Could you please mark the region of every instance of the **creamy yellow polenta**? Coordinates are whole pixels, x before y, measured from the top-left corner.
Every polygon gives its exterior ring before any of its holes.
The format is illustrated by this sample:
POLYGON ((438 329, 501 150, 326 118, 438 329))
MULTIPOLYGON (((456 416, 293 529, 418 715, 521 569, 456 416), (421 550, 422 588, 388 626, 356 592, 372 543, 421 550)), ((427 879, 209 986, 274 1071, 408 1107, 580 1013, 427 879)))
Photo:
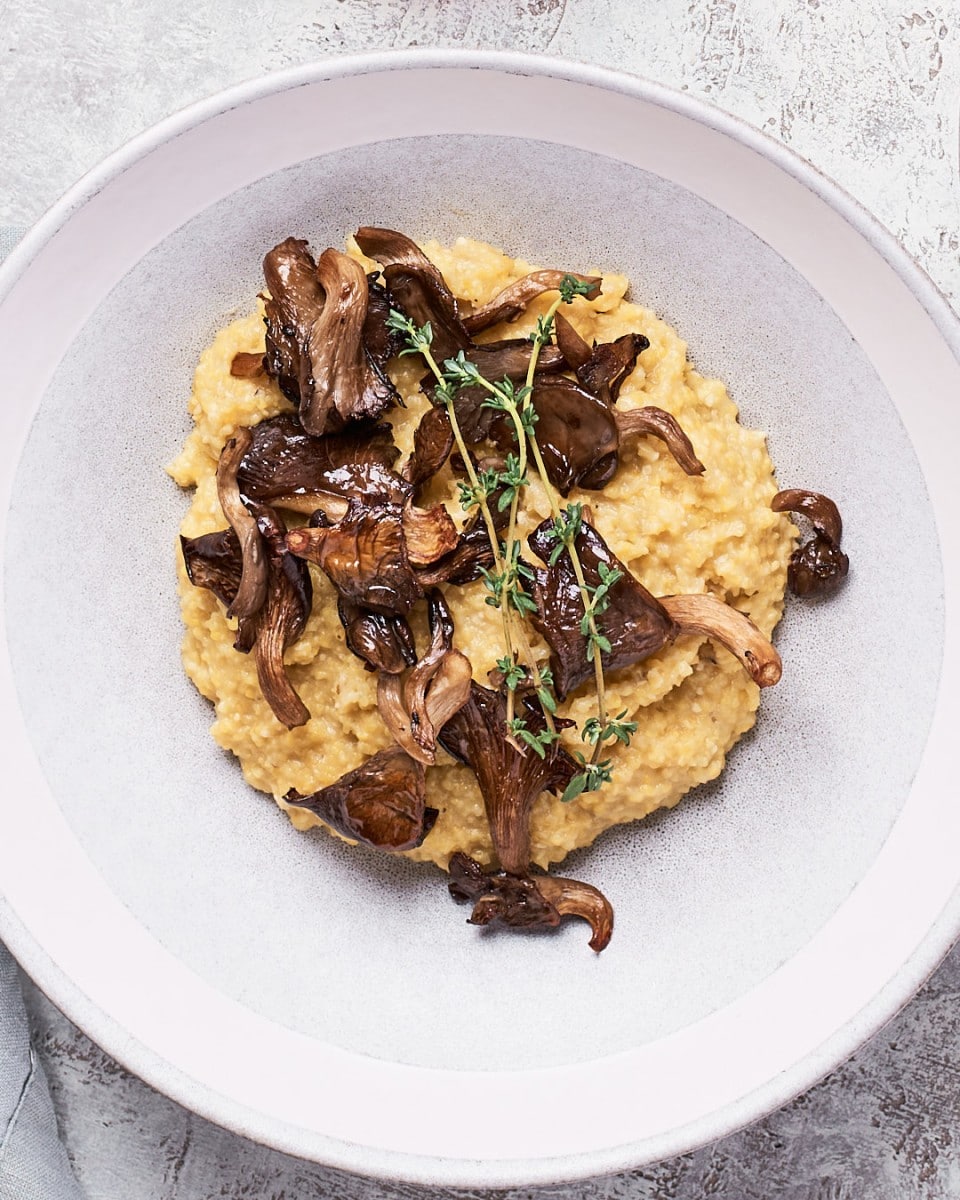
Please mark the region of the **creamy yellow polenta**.
MULTIPOLYGON (((627 278, 609 274, 596 301, 577 300, 564 310, 585 340, 609 341, 635 330, 651 340, 619 396, 622 410, 654 404, 676 416, 707 470, 701 477, 686 477, 658 439, 628 442, 619 472, 603 492, 571 493, 592 508, 596 527, 616 554, 654 595, 711 592, 746 612, 769 637, 781 614, 787 565, 796 532, 790 521, 769 508, 777 486, 762 434, 743 427, 722 383, 701 377, 687 361, 685 342, 653 312, 625 299, 627 278)), ((331 584, 314 567, 315 602, 306 633, 285 655, 292 682, 313 716, 306 725, 289 731, 276 720, 259 691, 254 660, 233 650, 233 628, 212 592, 189 585, 178 551, 179 587, 186 631, 182 653, 186 672, 214 708, 213 737, 239 758, 247 782, 272 796, 301 830, 320 823, 309 811, 288 809, 281 798, 291 787, 307 794, 335 780, 391 741, 377 712, 375 678, 345 647, 331 584)), ((639 723, 631 748, 613 750, 614 782, 567 805, 547 793, 539 798, 532 816, 533 861, 544 867, 592 841, 606 828, 676 804, 689 789, 720 774, 729 748, 754 724, 760 691, 726 650, 700 637, 685 637, 653 658, 607 677, 608 708, 639 723)), ((218 455, 235 430, 291 408, 272 380, 234 379, 229 367, 236 352, 263 352, 265 326, 257 313, 224 328, 200 358, 188 407, 196 425, 169 471, 180 486, 196 489, 181 532, 190 538, 226 527, 214 483, 218 455)), ((457 849, 487 864, 492 851, 481 797, 472 773, 439 752, 440 765, 427 772, 427 802, 441 812, 434 829, 411 857, 445 864, 457 849)), ((480 242, 460 238, 451 248, 429 242, 424 248, 459 299, 478 306, 533 267, 480 242)), ((502 654, 499 618, 476 585, 444 589, 457 625, 456 643, 469 657, 479 682, 502 654)), ((427 402, 417 390, 423 367, 404 358, 393 373, 407 406, 390 414, 396 441, 406 455, 427 402)), ((483 341, 528 333, 553 296, 532 303, 521 321, 488 330, 483 341)), ((524 491, 524 533, 550 513, 546 496, 537 482, 524 491)), ((595 712, 593 690, 586 684, 561 710, 580 724, 595 712)), ((432 483, 428 502, 445 501, 457 519, 456 488, 447 468, 432 483)), ((531 629, 535 650, 546 659, 546 649, 531 629)))

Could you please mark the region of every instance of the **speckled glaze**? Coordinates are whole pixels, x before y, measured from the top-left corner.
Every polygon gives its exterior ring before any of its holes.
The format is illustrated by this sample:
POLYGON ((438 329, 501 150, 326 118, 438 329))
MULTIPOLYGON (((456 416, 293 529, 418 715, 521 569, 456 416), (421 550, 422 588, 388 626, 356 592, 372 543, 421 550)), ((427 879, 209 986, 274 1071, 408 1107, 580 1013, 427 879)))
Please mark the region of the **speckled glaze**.
MULTIPOLYGON (((23 712, 51 790, 104 888, 200 986, 206 1003, 335 1048, 338 1054, 378 1058, 389 1076, 399 1064, 454 1073, 586 1069, 616 1077, 622 1057, 656 1046, 667 1071, 675 1039, 759 998, 789 976, 810 986, 811 948, 881 858, 899 853, 889 831, 911 794, 935 703, 943 609, 931 604, 903 640, 900 615, 916 593, 943 594, 932 506, 895 402, 905 382, 879 345, 876 311, 897 303, 941 349, 941 380, 957 369, 942 340, 954 335, 929 291, 941 334, 860 235, 790 177, 803 171, 732 125, 677 98, 618 78, 506 58, 497 89, 518 104, 579 98, 611 119, 600 149, 616 153, 618 124, 641 111, 655 130, 645 167, 539 141, 507 141, 493 129, 343 149, 249 184, 231 161, 229 197, 210 196, 158 238, 130 222, 127 272, 96 278, 103 296, 53 375, 26 445, 13 493, 7 560, 8 623, 23 712), (618 898, 618 938, 599 961, 586 956, 575 927, 554 941, 467 936, 432 872, 349 853, 330 842, 299 838, 209 752, 203 706, 178 674, 172 579, 165 570, 181 501, 156 470, 182 437, 190 366, 207 336, 255 293, 261 249, 291 231, 336 244, 361 219, 448 238, 462 229, 539 260, 626 269, 641 296, 681 329, 701 370, 724 375, 750 422, 769 428, 782 483, 818 486, 839 499, 860 556, 851 584, 837 605, 789 614, 780 648, 796 672, 775 694, 724 782, 671 815, 610 837, 575 866, 618 898), (748 231, 735 173, 699 169, 678 184, 702 138, 823 221, 822 231, 873 268, 888 291, 853 310, 842 281, 821 265, 817 291, 804 279, 805 247, 761 211, 748 231), (94 543, 36 547, 51 493, 74 512, 103 512, 94 543), (377 191, 385 163, 394 177, 456 151, 459 178, 410 193, 377 191), (576 212, 550 189, 558 167, 590 184, 576 212), (116 546, 124 546, 124 572, 104 599, 100 581, 116 574, 116 546), (510 1013, 496 999, 503 977, 512 979, 510 1013), (53 648, 46 631, 63 621, 69 634, 53 648), (130 511, 151 513, 148 529, 130 523, 130 511), (624 233, 625 211, 645 218, 624 233), (494 168, 504 185, 485 189, 494 168)), ((681 1091, 666 1101, 678 1114, 666 1128, 637 1105, 632 1143, 564 1147, 548 1137, 532 1157, 462 1139, 435 1149, 423 1138, 405 1154, 381 1139, 345 1150, 343 1134, 281 1126, 218 1086, 190 1084, 159 1045, 121 1042, 114 1014, 82 1002, 8 913, 4 933, 63 1005, 148 1078, 225 1123, 328 1162, 432 1182, 505 1182, 585 1175, 688 1147, 763 1110, 824 1071, 901 1002, 948 943, 951 916, 916 953, 924 929, 903 929, 902 969, 892 983, 882 953, 851 986, 852 1020, 819 1026, 812 1044, 787 1048, 792 1074, 771 1083, 778 1021, 760 1029, 748 1092, 692 1119, 681 1091), (852 999, 866 979, 871 1008, 852 999)), ((308 100, 314 72, 227 101, 223 130, 227 159, 243 144, 245 113, 308 100)), ((193 132, 185 122, 143 147, 85 211, 110 203, 111 187, 136 191, 139 167, 182 153, 193 132)), ((346 87, 377 88, 370 62, 329 72, 346 87)), ((43 243, 41 229, 6 274, 11 280, 43 243)), ((923 293, 923 283, 898 259, 899 273, 923 293)), ((831 195, 861 229, 868 224, 831 195)), ((884 254, 897 252, 870 230, 884 254)))

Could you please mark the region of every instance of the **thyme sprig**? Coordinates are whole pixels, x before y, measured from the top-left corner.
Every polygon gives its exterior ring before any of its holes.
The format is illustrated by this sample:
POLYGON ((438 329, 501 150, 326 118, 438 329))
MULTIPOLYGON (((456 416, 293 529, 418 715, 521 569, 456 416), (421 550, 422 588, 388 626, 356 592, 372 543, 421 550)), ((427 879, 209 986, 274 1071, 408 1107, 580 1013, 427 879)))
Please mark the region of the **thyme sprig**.
MULTIPOLYGON (((509 459, 503 472, 488 470, 478 472, 463 437, 455 407, 456 394, 463 388, 478 383, 490 386, 473 363, 466 359, 462 351, 453 359, 447 359, 442 370, 432 353, 433 330, 429 321, 418 327, 402 312, 392 308, 385 325, 404 340, 400 357, 419 353, 436 379, 435 393, 445 406, 457 447, 466 469, 469 483, 459 485, 464 508, 479 507, 493 555, 494 569, 480 572, 490 594, 486 602, 500 610, 506 655, 501 661, 511 665, 507 673, 516 682, 507 689, 507 714, 508 728, 513 720, 515 691, 519 683, 515 670, 519 657, 514 647, 512 611, 520 615, 517 633, 523 658, 539 695, 545 687, 542 672, 533 654, 522 618, 527 613, 535 610, 535 603, 522 587, 522 578, 532 578, 531 570, 519 561, 519 544, 508 535, 506 547, 501 544, 489 502, 500 486, 510 492, 510 499, 497 505, 500 512, 509 504, 513 527, 521 487, 525 485, 525 448, 512 464, 509 459)), ((547 732, 556 734, 553 718, 555 706, 542 708, 547 732)))
MULTIPOLYGON (((591 759, 574 778, 570 787, 576 786, 572 798, 584 791, 593 791, 609 780, 609 761, 604 771, 600 757, 604 744, 614 738, 627 746, 637 727, 635 723, 616 719, 612 724, 607 714, 602 655, 612 649, 609 640, 602 632, 596 620, 609 605, 609 591, 622 576, 620 571, 599 564, 600 584, 593 589, 587 583, 576 545, 583 521, 582 506, 574 503, 561 508, 560 499, 549 479, 536 435, 535 421, 526 419, 524 426, 540 479, 549 500, 556 543, 548 564, 554 566, 564 552, 569 556, 585 610, 579 629, 586 642, 587 660, 593 663, 597 701, 597 716, 586 723, 581 733, 583 740, 594 745, 591 759), (599 731, 596 740, 583 735, 588 726, 599 731)), ((538 320, 531 337, 533 347, 524 388, 524 406, 532 410, 533 383, 540 352, 553 336, 555 316, 561 304, 571 303, 576 296, 588 294, 592 287, 567 274, 561 282, 558 297, 538 320)))
POLYGON ((431 353, 432 331, 429 322, 419 328, 398 311, 392 309, 387 327, 405 339, 401 355, 421 353, 436 381, 435 394, 446 408, 457 445, 467 470, 468 482, 458 484, 463 510, 480 507, 493 551, 493 568, 481 572, 488 594, 485 602, 501 610, 506 653, 497 663, 507 694, 507 731, 514 743, 528 746, 542 758, 559 738, 553 719, 557 709, 550 670, 539 666, 530 649, 523 621, 537 606, 525 587, 534 575, 521 559, 517 525, 521 491, 528 486, 527 467, 531 456, 550 506, 555 544, 548 561, 551 568, 567 553, 571 563, 584 609, 579 631, 585 640, 587 660, 594 665, 597 713, 582 724, 581 740, 594 748, 590 757, 575 752, 580 768, 561 797, 565 803, 584 793, 597 790, 612 779, 612 759, 601 759, 604 747, 614 742, 628 746, 638 724, 628 720, 626 711, 611 719, 607 711, 602 656, 612 648, 598 621, 610 604, 610 591, 622 577, 622 571, 599 563, 599 584, 588 585, 576 544, 583 525, 583 506, 577 502, 564 505, 549 478, 536 434, 537 414, 533 404, 534 381, 540 352, 554 337, 555 316, 560 306, 590 293, 593 286, 567 274, 560 283, 557 298, 537 320, 525 382, 519 388, 509 377, 497 382, 487 379, 462 350, 439 366, 431 353), (477 386, 487 392, 481 406, 503 413, 512 423, 517 445, 516 453, 510 452, 502 469, 477 471, 468 452, 458 423, 454 401, 459 391, 477 386), (516 689, 531 679, 545 720, 544 730, 532 731, 525 718, 513 714, 516 689), (496 493, 499 514, 510 508, 505 541, 501 545, 489 503, 496 493), (515 619, 524 654, 522 664, 514 650, 512 634, 515 619))

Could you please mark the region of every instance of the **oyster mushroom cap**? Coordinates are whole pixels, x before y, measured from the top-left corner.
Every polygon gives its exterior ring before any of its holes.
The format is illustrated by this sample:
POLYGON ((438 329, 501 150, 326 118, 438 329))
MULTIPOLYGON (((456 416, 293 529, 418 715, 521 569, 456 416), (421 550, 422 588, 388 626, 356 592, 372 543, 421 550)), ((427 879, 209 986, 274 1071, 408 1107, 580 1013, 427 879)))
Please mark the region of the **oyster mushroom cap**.
POLYGON ((460 319, 457 302, 440 272, 412 240, 397 231, 375 227, 361 227, 354 236, 362 252, 382 266, 384 278, 392 300, 418 328, 429 323, 433 332, 432 350, 439 363, 471 345, 470 335, 460 319))
POLYGON ((402 524, 402 511, 399 505, 379 504, 368 505, 352 498, 345 514, 335 525, 293 529, 287 535, 287 547, 295 554, 315 563, 324 571, 342 598, 361 607, 387 615, 408 616, 415 602, 423 596, 423 589, 413 570, 407 553, 402 524))
POLYGON ((438 811, 425 805, 425 778, 423 766, 411 758, 398 746, 392 746, 375 754, 332 784, 309 795, 302 795, 293 789, 284 798, 288 804, 311 812, 343 836, 381 850, 398 851, 413 849, 420 845, 436 821, 438 811))
POLYGON ((469 659, 453 647, 454 627, 452 617, 441 592, 436 588, 428 595, 428 611, 431 633, 431 646, 405 675, 382 673, 378 680, 378 709, 385 724, 397 743, 412 757, 428 766, 435 763, 436 742, 439 731, 470 698, 472 671, 469 659))
MULTIPOLYGON (((529 747, 519 747, 506 738, 506 706, 502 693, 472 682, 468 701, 445 725, 438 737, 440 744, 455 758, 469 765, 476 775, 483 797, 494 848, 503 869, 512 874, 525 874, 530 862, 530 812, 535 800, 545 790, 561 794, 578 770, 575 760, 557 742, 548 747, 542 759, 529 747)), ((528 727, 536 733, 544 728, 539 710, 535 708, 526 714, 528 727)))

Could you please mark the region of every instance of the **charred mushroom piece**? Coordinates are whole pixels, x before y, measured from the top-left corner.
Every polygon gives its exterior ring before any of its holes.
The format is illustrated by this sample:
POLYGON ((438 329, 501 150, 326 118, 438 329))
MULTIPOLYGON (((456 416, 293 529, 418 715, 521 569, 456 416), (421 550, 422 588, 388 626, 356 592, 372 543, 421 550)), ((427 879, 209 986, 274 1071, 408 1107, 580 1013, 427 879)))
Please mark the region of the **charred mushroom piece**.
POLYGON ((554 327, 557 346, 563 356, 568 367, 575 372, 590 361, 592 352, 591 346, 579 333, 562 312, 558 311, 554 318, 554 327))
MULTIPOLYGON (((612 648, 601 656, 605 672, 615 670, 640 662, 671 642, 677 633, 675 624, 663 607, 614 555, 596 530, 584 521, 576 540, 576 547, 587 585, 595 588, 602 582, 600 568, 621 573, 608 592, 609 606, 602 620, 602 630, 612 648)), ((553 675, 557 694, 561 699, 593 675, 594 667, 587 658, 586 641, 579 629, 585 612, 579 586, 569 554, 563 552, 552 567, 534 570, 533 596, 538 610, 530 619, 551 647, 553 675)), ((552 521, 546 520, 530 535, 529 546, 547 564, 556 544, 552 521)))
POLYGON ((381 674, 378 683, 378 707, 382 718, 396 741, 410 756, 427 765, 434 765, 437 734, 447 722, 470 698, 472 670, 468 659, 453 647, 453 620, 442 594, 434 589, 427 600, 432 641, 429 650, 402 679, 399 675, 381 674))
MULTIPOLYGON (((512 445, 513 425, 495 410, 484 405, 490 394, 480 385, 463 387, 455 396, 454 407, 463 438, 468 445, 476 445, 487 438, 507 448, 512 445)), ((485 379, 498 381, 508 378, 515 383, 525 381, 532 352, 532 343, 527 339, 510 339, 478 346, 472 346, 463 351, 465 359, 474 364, 485 379)), ((547 377, 550 373, 562 370, 565 364, 562 356, 555 346, 545 346, 538 359, 538 374, 547 377)), ((431 374, 421 381, 421 388, 434 405, 441 404, 434 379, 431 374)))
POLYGON ((321 254, 317 268, 319 281, 325 296, 324 306, 313 322, 307 347, 310 371, 306 379, 301 372, 300 417, 305 430, 315 436, 337 431, 350 421, 377 419, 396 402, 397 393, 382 370, 375 370, 366 351, 363 337, 368 305, 368 284, 366 275, 357 261, 331 247, 321 254))
POLYGON ((387 288, 378 282, 378 271, 367 275, 368 298, 367 313, 363 328, 363 343, 372 366, 382 374, 385 370, 387 362, 398 353, 400 346, 396 336, 388 327, 388 321, 394 302, 387 288))
MULTIPOLYGON (((525 381, 534 347, 528 338, 501 340, 471 347, 465 354, 466 359, 475 364, 480 372, 486 379, 496 381, 508 378, 515 382, 525 381)), ((557 346, 545 345, 537 358, 537 372, 543 376, 564 370, 565 362, 557 346)))
MULTIPOLYGON (((484 570, 490 569, 493 564, 493 554, 487 530, 482 520, 476 519, 472 525, 461 533, 455 548, 433 564, 416 572, 423 587, 431 587, 441 583, 464 585, 480 579, 484 570)), ((495 517, 500 515, 494 510, 495 517)))
POLYGON ((443 466, 454 447, 455 439, 447 410, 431 406, 423 415, 415 431, 413 452, 403 469, 404 477, 416 491, 443 466))
POLYGON ((629 412, 617 411, 616 417, 621 443, 625 438, 635 435, 656 437, 665 443, 673 458, 687 475, 698 475, 704 472, 705 466, 699 459, 689 438, 673 415, 655 406, 646 406, 629 412))
POLYGON ((840 548, 842 522, 838 508, 832 500, 822 494, 802 489, 789 489, 778 492, 770 504, 774 511, 801 514, 810 521, 815 535, 793 552, 788 569, 788 584, 795 594, 802 597, 821 595, 836 590, 846 577, 849 570, 849 558, 840 548))
MULTIPOLYGON (((188 578, 193 585, 210 590, 227 610, 232 605, 239 587, 242 573, 242 557, 239 540, 231 528, 193 538, 181 537, 181 549, 188 578)), ((253 648, 257 634, 257 616, 239 620, 234 647, 245 654, 253 648)))
POLYGON ((414 567, 432 564, 454 550, 458 546, 459 534, 444 505, 439 504, 429 509, 420 508, 409 502, 402 507, 402 531, 409 561, 414 567))
MULTIPOLYGON (((439 736, 440 743, 454 757, 470 766, 476 775, 485 804, 494 846, 502 868, 512 874, 526 874, 530 860, 529 817, 534 802, 545 789, 561 794, 577 771, 577 764, 563 748, 554 743, 541 759, 530 747, 519 749, 505 737, 506 707, 502 694, 475 683, 471 684, 470 699, 445 726, 439 736)), ((535 734, 544 728, 539 710, 534 708, 526 713, 528 726, 535 734)))
MULTIPOLYGON (((680 467, 688 474, 700 474, 704 469, 684 431, 672 416, 659 408, 647 407, 631 412, 621 412, 601 394, 596 394, 562 375, 535 376, 532 403, 538 417, 536 431, 549 479, 564 497, 575 487, 599 491, 613 478, 619 468, 621 444, 624 438, 636 434, 651 434, 663 440, 680 467)), ((513 434, 498 417, 499 423, 488 419, 488 436, 492 436, 506 449, 513 434)))
POLYGON ((602 277, 578 275, 574 273, 548 269, 532 272, 511 283, 484 305, 476 309, 464 319, 464 325, 472 335, 500 322, 515 320, 532 300, 547 291, 559 289, 564 278, 570 277, 591 287, 585 296, 591 300, 599 296, 602 277))
POLYGON ((293 687, 285 670, 283 659, 284 651, 302 635, 312 606, 312 584, 306 564, 288 551, 285 544, 286 529, 278 514, 263 506, 258 515, 258 524, 267 548, 269 564, 269 581, 266 601, 259 615, 255 652, 259 684, 263 695, 277 719, 288 728, 295 728, 306 723, 311 715, 293 687))
POLYGON ((565 915, 579 916, 588 921, 592 932, 590 947, 598 953, 609 944, 613 928, 613 910, 606 898, 595 888, 582 882, 543 875, 515 875, 502 871, 484 872, 478 863, 460 851, 451 857, 449 891, 455 899, 474 904, 469 923, 482 926, 497 922, 516 928, 556 928, 565 915))
POLYGON ((622 384, 635 367, 639 354, 649 347, 649 341, 643 334, 631 333, 622 336, 611 343, 596 344, 593 348, 590 359, 576 370, 579 382, 588 390, 606 397, 615 402, 622 384))
MULTIPOLYGON (((701 634, 718 641, 734 654, 759 687, 771 686, 780 680, 781 659, 771 643, 745 614, 710 595, 677 596, 655 599, 612 553, 595 529, 585 521, 575 542, 587 585, 594 588, 602 582, 601 570, 619 573, 619 579, 608 589, 609 605, 602 619, 602 631, 612 648, 601 655, 604 671, 612 671, 641 662, 685 634, 701 634)), ((539 611, 530 618, 550 646, 556 693, 561 698, 592 676, 594 668, 587 658, 586 642, 580 630, 584 609, 570 555, 563 553, 551 568, 535 570, 533 595, 539 611)), ((551 521, 545 521, 533 531, 529 543, 534 552, 546 563, 556 543, 551 521)))
POLYGON ((330 247, 316 263, 310 254, 305 241, 288 237, 264 257, 264 273, 270 296, 265 299, 266 343, 265 366, 276 377, 283 393, 297 404, 305 431, 317 437, 340 429, 350 421, 376 419, 397 401, 397 394, 378 360, 367 353, 365 337, 377 344, 376 319, 368 324, 369 287, 366 275, 358 262, 330 247))
POLYGON ((308 349, 311 330, 324 305, 324 296, 317 274, 316 262, 308 250, 306 241, 289 237, 269 251, 262 262, 269 295, 265 300, 266 349, 264 363, 269 374, 276 378, 283 394, 297 405, 300 401, 301 388, 310 377, 308 349))
POLYGON ((390 616, 374 612, 346 601, 342 597, 338 599, 338 614, 344 628, 347 648, 366 663, 366 670, 375 670, 395 675, 416 662, 416 652, 412 633, 405 619, 397 615, 390 616))
POLYGON ((676 637, 686 634, 701 634, 720 642, 733 654, 759 687, 773 686, 781 679, 782 663, 779 655, 770 642, 746 615, 708 593, 682 596, 661 597, 659 603, 677 627, 676 637))
POLYGON ((361 498, 369 502, 403 503, 411 494, 413 488, 391 468, 401 453, 394 443, 391 428, 385 424, 352 428, 342 433, 319 438, 308 435, 294 414, 281 414, 259 423, 252 431, 252 441, 239 466, 237 480, 242 496, 248 500, 310 514, 332 497, 342 499, 361 498))
POLYGON ((608 946, 613 930, 614 916, 612 906, 599 890, 581 881, 551 876, 536 877, 537 886, 546 901, 553 905, 562 918, 569 915, 580 917, 590 923, 592 935, 588 946, 598 953, 608 946))
MULTIPOLYGON (((263 540, 268 581, 265 602, 257 612, 239 620, 234 648, 245 653, 254 649, 261 692, 277 718, 289 728, 305 724, 310 715, 287 678, 282 655, 303 633, 312 605, 312 584, 306 564, 287 552, 284 541, 285 529, 280 517, 266 506, 258 507, 256 521, 263 540)), ((242 571, 242 558, 239 540, 230 529, 192 539, 181 537, 181 545, 188 576, 195 586, 207 588, 226 606, 228 615, 240 586, 242 571)))
POLYGON ((284 798, 292 806, 309 810, 343 836, 375 848, 390 851, 405 851, 419 846, 435 823, 438 811, 425 805, 425 778, 423 766, 409 757, 399 746, 393 746, 374 755, 359 767, 345 774, 333 784, 305 797, 292 789, 284 798))
POLYGON ((396 231, 373 227, 361 227, 356 234, 356 241, 363 253, 382 265, 385 282, 393 301, 417 327, 429 323, 433 332, 432 352, 439 363, 471 345, 470 334, 460 319, 457 302, 440 272, 411 239, 396 231))
POLYGON ((543 377, 538 374, 535 380, 532 403, 538 417, 536 432, 549 478, 561 495, 566 496, 573 487, 597 490, 605 486, 615 474, 619 464, 619 433, 615 411, 605 400, 585 390, 564 376, 543 377))
POLYGON ((241 428, 234 437, 227 442, 221 453, 217 470, 217 486, 218 498, 225 517, 239 541, 242 560, 241 579, 235 596, 227 611, 227 617, 247 618, 258 612, 266 599, 268 583, 268 565, 262 538, 256 520, 243 503, 237 480, 239 466, 252 443, 252 434, 249 428, 241 428))
POLYGON ((575 371, 578 382, 587 390, 615 403, 622 384, 633 370, 640 354, 650 346, 649 338, 639 333, 627 333, 611 343, 595 343, 591 348, 562 313, 558 312, 555 317, 557 344, 569 367, 575 371))
POLYGON ((386 615, 407 616, 416 600, 422 597, 423 589, 410 563, 403 533, 402 510, 399 505, 376 504, 368 506, 359 500, 350 500, 345 514, 336 524, 312 528, 293 529, 287 534, 286 545, 293 553, 315 563, 327 574, 340 596, 349 603, 386 615))

